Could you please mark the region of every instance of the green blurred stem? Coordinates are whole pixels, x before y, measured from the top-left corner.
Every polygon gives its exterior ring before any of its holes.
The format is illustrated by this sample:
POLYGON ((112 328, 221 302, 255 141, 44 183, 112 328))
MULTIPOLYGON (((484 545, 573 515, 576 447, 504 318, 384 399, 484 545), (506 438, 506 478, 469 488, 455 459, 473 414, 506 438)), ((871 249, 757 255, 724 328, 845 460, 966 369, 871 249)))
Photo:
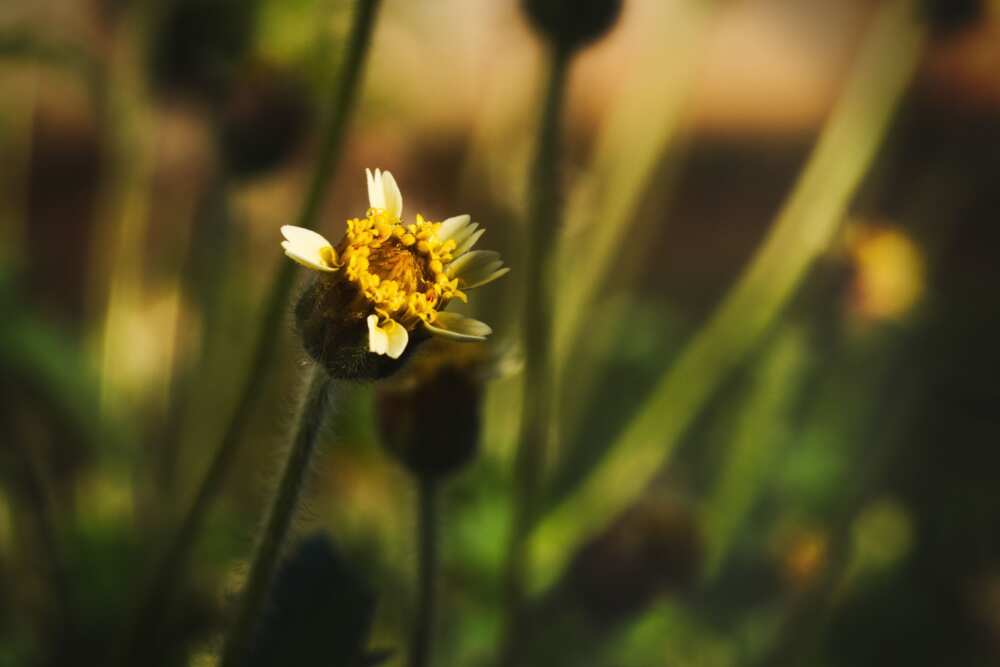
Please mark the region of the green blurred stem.
POLYGON ((916 395, 915 387, 922 386, 916 372, 905 363, 910 341, 904 340, 896 343, 903 352, 895 352, 894 372, 888 373, 879 384, 880 391, 875 392, 877 408, 871 410, 867 418, 869 432, 858 441, 877 443, 877 447, 868 456, 845 484, 843 504, 833 522, 828 552, 825 556, 826 564, 814 583, 795 597, 787 606, 773 638, 760 654, 742 661, 748 667, 769 667, 773 665, 794 665, 807 664, 809 651, 813 648, 829 616, 838 593, 850 576, 855 521, 867 504, 879 494, 892 467, 899 459, 908 440, 903 435, 912 415, 911 409, 916 395))
POLYGON ((713 584, 720 573, 737 532, 744 524, 773 469, 773 462, 793 438, 792 413, 809 367, 809 348, 805 330, 794 323, 781 328, 767 346, 755 368, 736 418, 714 486, 705 500, 702 511, 706 548, 703 581, 709 585, 713 584))
MULTIPOLYGON (((9 478, 10 496, 22 501, 33 524, 40 566, 45 571, 45 579, 55 607, 51 627, 45 629, 64 643, 70 643, 74 635, 73 618, 71 614, 72 587, 60 544, 56 510, 49 493, 45 470, 23 438, 17 423, 17 411, 24 408, 13 392, 14 384, 7 386, 0 385, 0 422, 3 447, 9 454, 10 462, 9 478)), ((8 370, 0 359, 0 369, 6 374, 8 370)), ((22 380, 18 386, 28 386, 31 382, 22 380)))
POLYGON ((550 438, 552 394, 552 256, 550 251, 555 245, 561 208, 557 171, 560 148, 561 118, 571 52, 559 49, 553 49, 547 91, 539 133, 539 141, 529 189, 531 200, 526 236, 524 265, 523 332, 525 351, 525 373, 519 444, 514 464, 514 509, 505 572, 506 616, 505 662, 511 664, 515 659, 513 648, 522 631, 522 624, 526 574, 529 567, 526 539, 537 515, 543 469, 550 438))
POLYGON ((314 365, 289 455, 285 464, 280 483, 264 527, 263 534, 254 556, 235 622, 227 637, 219 667, 235 667, 243 663, 252 645, 253 636, 268 594, 304 485, 326 411, 332 382, 323 368, 314 365))
MULTIPOLYGON (((283 260, 264 307, 254 356, 232 417, 193 502, 158 566, 136 619, 136 631, 132 633, 132 650, 140 650, 155 639, 145 633, 153 633, 170 607, 169 597, 174 591, 209 510, 221 490, 265 383, 265 378, 276 354, 280 331, 295 277, 295 263, 283 260)), ((339 84, 333 87, 324 136, 311 184, 296 223, 300 227, 314 229, 330 181, 340 160, 346 128, 354 106, 380 0, 360 0, 346 49, 346 60, 339 84)))
POLYGON ((435 606, 435 584, 437 577, 437 483, 432 477, 422 476, 418 482, 419 507, 418 530, 419 564, 418 582, 419 594, 416 620, 412 639, 410 661, 411 667, 426 667, 431 663, 432 653, 435 606))
POLYGON ((892 114, 908 85, 922 51, 923 31, 916 23, 916 0, 896 0, 881 7, 868 34, 848 85, 799 179, 760 250, 706 325, 700 330, 651 393, 600 464, 536 526, 529 543, 535 576, 530 584, 533 591, 545 590, 556 579, 573 550, 636 498, 665 465, 688 428, 727 376, 761 340, 784 308, 813 263, 829 246, 888 128, 892 114))
MULTIPOLYGON (((182 301, 196 303, 203 319, 202 343, 192 358, 185 357, 183 341, 186 333, 180 325, 175 328, 173 341, 174 359, 164 419, 153 448, 155 459, 152 475, 157 503, 166 505, 176 492, 177 468, 181 453, 185 417, 197 396, 195 389, 200 370, 205 360, 210 358, 215 341, 213 337, 220 308, 218 302, 218 284, 231 265, 224 250, 232 224, 226 202, 229 179, 223 174, 216 177, 208 187, 204 197, 203 210, 196 215, 179 272, 179 284, 182 301)), ((174 517, 169 508, 164 508, 157 519, 165 524, 174 517)))
MULTIPOLYGON (((620 261, 624 245, 642 247, 654 228, 635 212, 656 172, 670 176, 658 184, 657 199, 662 202, 667 195, 682 160, 680 129, 689 91, 696 74, 699 55, 704 52, 704 42, 718 3, 711 0, 691 3, 664 3, 656 17, 662 23, 660 27, 671 32, 661 41, 643 45, 648 51, 616 95, 614 107, 597 138, 593 165, 582 174, 567 207, 567 224, 560 255, 560 267, 567 272, 585 265, 586 271, 577 271, 559 295, 555 328, 556 369, 562 372, 576 337, 592 336, 592 327, 583 326, 612 270, 617 277, 632 268, 620 261)), ((574 359, 567 384, 580 387, 578 365, 592 366, 589 359, 574 359)))

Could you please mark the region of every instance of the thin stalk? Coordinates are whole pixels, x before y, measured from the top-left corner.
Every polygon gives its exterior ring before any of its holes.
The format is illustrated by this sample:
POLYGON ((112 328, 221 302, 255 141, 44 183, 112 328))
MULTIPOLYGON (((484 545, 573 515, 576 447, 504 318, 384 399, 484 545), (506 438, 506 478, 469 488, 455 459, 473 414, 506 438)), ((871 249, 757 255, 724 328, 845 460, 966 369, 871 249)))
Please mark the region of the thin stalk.
POLYGON ((426 667, 431 663, 435 606, 435 584, 437 576, 437 483, 433 478, 422 476, 419 480, 419 514, 418 523, 419 567, 418 578, 419 592, 416 621, 412 639, 410 661, 411 667, 426 667))
MULTIPOLYGON (((858 516, 867 504, 882 491, 887 476, 906 442, 901 433, 910 416, 915 392, 912 387, 922 386, 914 380, 914 374, 897 360, 898 370, 883 383, 883 387, 907 387, 901 391, 884 391, 878 394, 887 397, 878 410, 873 410, 870 419, 871 437, 866 439, 878 445, 855 476, 855 481, 848 486, 839 516, 833 521, 829 550, 826 556, 827 565, 810 587, 803 591, 790 602, 770 643, 759 656, 749 658, 742 663, 748 667, 766 667, 772 665, 794 665, 807 663, 807 653, 815 644, 818 635, 829 616, 838 592, 848 576, 851 563, 852 529, 858 516)), ((899 354, 897 359, 905 359, 905 354, 899 354)))
POLYGON ((328 403, 331 381, 322 367, 314 366, 293 441, 278 489, 265 524, 264 531, 254 556, 236 620, 226 640, 219 667, 235 667, 243 663, 252 645, 253 635, 268 595, 284 544, 289 532, 294 514, 299 502, 328 403))
POLYGON ((46 472, 19 432, 16 411, 23 406, 16 400, 13 392, 6 387, 0 387, 0 423, 3 427, 2 437, 3 449, 9 452, 10 471, 9 475, 10 495, 17 502, 23 503, 26 515, 31 524, 38 559, 37 563, 45 573, 45 582, 52 597, 53 611, 47 630, 60 640, 53 649, 57 655, 62 653, 66 645, 71 643, 75 630, 70 610, 72 587, 60 544, 59 531, 55 508, 47 488, 46 472))
MULTIPOLYGON (((227 175, 221 173, 208 187, 195 218, 180 265, 178 282, 183 301, 197 304, 203 319, 202 343, 193 355, 184 355, 183 339, 186 333, 181 326, 175 327, 173 344, 174 360, 164 419, 153 448, 155 458, 152 479, 158 504, 165 504, 177 491, 177 468, 181 454, 185 417, 197 396, 195 390, 198 370, 212 354, 218 313, 218 283, 230 265, 227 254, 223 252, 232 222, 226 205, 227 175)), ((162 527, 168 525, 173 516, 166 509, 159 518, 162 527)))
POLYGON ((525 373, 519 444, 514 465, 514 510, 505 571, 506 614, 505 663, 514 661, 512 653, 516 638, 521 635, 526 573, 529 567, 526 540, 537 514, 543 470, 550 437, 552 405, 552 294, 550 276, 553 260, 550 250, 555 244, 561 207, 558 185, 557 165, 560 148, 561 118, 571 52, 555 48, 553 52, 545 103, 539 133, 539 140, 530 187, 531 198, 525 247, 523 334, 525 350, 525 373))
MULTIPOLYGON (((232 417, 191 506, 176 534, 166 549, 138 612, 130 641, 130 652, 148 646, 155 654, 155 634, 161 620, 169 610, 171 596, 182 573, 209 509, 219 494, 254 410, 267 373, 275 356, 280 329, 295 276, 294 263, 282 262, 265 304, 254 356, 232 417)), ((340 160, 345 132, 353 107, 380 0, 360 0, 350 34, 344 71, 338 85, 333 87, 326 129, 312 181, 296 223, 300 227, 314 228, 325 197, 327 187, 340 160)))

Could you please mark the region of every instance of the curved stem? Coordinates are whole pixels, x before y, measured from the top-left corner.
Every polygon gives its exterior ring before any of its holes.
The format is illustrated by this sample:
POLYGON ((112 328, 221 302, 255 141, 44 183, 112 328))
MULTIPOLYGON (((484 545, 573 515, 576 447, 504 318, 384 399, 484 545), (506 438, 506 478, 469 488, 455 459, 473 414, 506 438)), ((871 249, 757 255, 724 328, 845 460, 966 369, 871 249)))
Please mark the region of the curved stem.
POLYGON ((524 300, 523 331, 525 350, 525 373, 519 444, 514 465, 514 511, 506 564, 505 581, 507 613, 502 663, 515 664, 514 645, 524 630, 522 621, 526 573, 528 569, 526 539, 536 516, 541 481, 551 426, 552 379, 551 365, 552 327, 551 254, 549 250, 554 247, 561 207, 558 190, 557 165, 560 145, 561 117, 571 52, 555 48, 553 53, 536 157, 530 186, 531 206, 526 235, 525 284, 531 288, 531 297, 524 300))
POLYGON ((311 459, 326 410, 331 381, 323 369, 314 367, 294 438, 276 495, 265 524, 264 531, 254 556, 236 620, 227 638, 219 667, 234 667, 243 663, 252 645, 253 634, 270 589, 271 583, 301 495, 311 459))
MULTIPOLYGON (((232 417, 190 508, 158 565, 136 615, 123 664, 137 664, 132 653, 140 651, 156 656, 156 631, 171 607, 170 601, 208 511, 220 492, 252 414, 277 348, 277 341, 295 276, 294 263, 283 261, 267 298, 253 359, 232 417)), ((314 228, 329 183, 341 156, 345 130, 352 111, 380 0, 360 0, 347 48, 346 62, 339 85, 334 87, 327 127, 312 181, 296 224, 308 228, 314 228)))
POLYGON ((411 667, 426 667, 431 663, 435 606, 435 584, 437 576, 437 483, 432 477, 420 477, 419 482, 419 507, 418 530, 419 554, 419 572, 418 577, 419 593, 416 622, 412 639, 410 661, 411 667))

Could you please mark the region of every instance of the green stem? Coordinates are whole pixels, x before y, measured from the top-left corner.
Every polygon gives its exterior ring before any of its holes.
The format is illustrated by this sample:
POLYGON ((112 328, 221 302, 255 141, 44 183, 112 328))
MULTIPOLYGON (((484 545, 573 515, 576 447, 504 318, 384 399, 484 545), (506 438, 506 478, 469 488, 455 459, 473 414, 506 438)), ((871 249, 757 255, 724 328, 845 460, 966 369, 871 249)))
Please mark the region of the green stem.
POLYGON ((226 641, 220 662, 220 667, 236 667, 244 662, 252 645, 253 635, 270 589, 271 583, 301 495, 327 406, 331 380, 323 369, 314 367, 294 438, 276 495, 267 518, 262 538, 254 555, 238 614, 226 641))
POLYGON ((426 667, 431 663, 435 606, 435 584, 437 575, 437 484, 434 478, 423 476, 419 480, 419 517, 418 521, 419 567, 418 579, 419 591, 416 622, 412 639, 410 661, 411 667, 426 667))
MULTIPOLYGON (((815 582, 792 600, 784 611, 773 639, 758 656, 749 658, 742 663, 750 667, 767 667, 771 665, 795 665, 808 663, 808 655, 829 616, 838 591, 845 582, 851 564, 852 532, 857 518, 866 505, 882 491, 886 478, 907 440, 901 436, 909 418, 916 393, 913 388, 921 386, 914 373, 900 361, 908 357, 900 352, 895 363, 898 370, 887 375, 881 384, 885 389, 873 395, 885 397, 868 417, 870 433, 862 440, 879 444, 846 486, 842 508, 832 523, 830 546, 825 559, 827 563, 815 582)), ((901 348, 908 351, 907 341, 903 341, 901 348)))
POLYGON ((3 427, 3 449, 9 452, 11 497, 24 505, 24 513, 32 523, 34 538, 37 542, 37 564, 45 574, 44 578, 53 602, 53 613, 45 630, 60 638, 60 642, 52 647, 57 655, 72 641, 76 631, 74 627, 71 612, 72 587, 60 544, 55 508, 47 488, 46 472, 19 432, 17 414, 18 408, 23 408, 12 390, 0 385, 0 423, 3 427))
MULTIPOLYGON (((185 244, 184 257, 179 261, 178 280, 182 301, 196 303, 204 319, 202 343, 194 355, 186 355, 183 344, 186 333, 180 325, 175 328, 172 346, 175 356, 168 391, 165 415, 153 446, 154 468, 150 475, 157 505, 167 506, 177 490, 177 467, 180 459, 185 419, 197 396, 195 390, 200 369, 212 353, 213 335, 219 310, 215 288, 230 265, 221 251, 232 224, 226 205, 227 178, 224 174, 216 177, 208 187, 185 244)), ((173 518, 166 507, 157 518, 161 529, 173 518)))
POLYGON ((557 165, 560 146, 561 118, 571 52, 556 48, 553 53, 536 157, 530 186, 531 198, 525 249, 525 283, 531 294, 524 299, 523 332, 525 351, 525 373, 519 445, 514 464, 514 508, 505 575, 507 612, 503 662, 509 664, 515 663, 514 645, 524 629, 522 624, 526 573, 528 568, 526 540, 537 513, 543 471, 551 426, 552 382, 552 294, 550 277, 552 260, 550 249, 554 247, 561 208, 559 196, 557 165))
MULTIPOLYGON (((253 359, 232 417, 191 506, 159 564, 137 614, 126 657, 139 650, 156 655, 156 629, 169 610, 171 598, 209 509, 219 494, 254 410, 277 349, 278 337, 295 277, 294 264, 284 260, 267 298, 253 359)), ((296 224, 310 229, 315 226, 330 181, 341 156, 345 131, 352 112, 380 0, 360 0, 347 47, 347 56, 340 84, 334 87, 327 127, 312 181, 296 224)))

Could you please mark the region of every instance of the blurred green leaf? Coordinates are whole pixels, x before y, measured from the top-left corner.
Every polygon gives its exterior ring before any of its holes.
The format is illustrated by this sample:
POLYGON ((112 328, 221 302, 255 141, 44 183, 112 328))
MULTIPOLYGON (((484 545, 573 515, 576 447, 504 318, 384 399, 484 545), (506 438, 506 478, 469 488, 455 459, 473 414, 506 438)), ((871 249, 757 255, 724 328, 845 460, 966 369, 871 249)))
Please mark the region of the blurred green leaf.
POLYGON ((790 441, 790 410, 799 390, 809 355, 805 332, 800 328, 792 326, 782 331, 770 345, 754 371, 754 377, 746 391, 746 399, 740 407, 731 443, 728 447, 714 487, 703 507, 707 548, 706 578, 712 580, 717 574, 737 530, 743 524, 760 492, 762 485, 772 476, 777 455, 790 441))
POLYGON ((0 304, 5 315, 0 321, 0 365, 6 379, 13 380, 35 391, 72 425, 74 432, 79 433, 97 451, 107 452, 117 450, 122 442, 113 424, 101 423, 98 417, 99 380, 96 371, 91 365, 79 344, 48 323, 33 314, 18 302, 14 294, 15 285, 9 277, 0 276, 0 304))
POLYGON ((695 337, 676 363, 670 368, 608 454, 571 496, 548 513, 536 528, 532 541, 535 591, 546 588, 556 578, 573 549, 639 495, 670 456, 691 423, 731 370, 745 358, 780 314, 814 261, 826 250, 884 136, 890 120, 922 53, 923 29, 914 23, 913 0, 898 0, 884 7, 870 30, 852 76, 807 165, 760 250, 713 317, 695 337))

